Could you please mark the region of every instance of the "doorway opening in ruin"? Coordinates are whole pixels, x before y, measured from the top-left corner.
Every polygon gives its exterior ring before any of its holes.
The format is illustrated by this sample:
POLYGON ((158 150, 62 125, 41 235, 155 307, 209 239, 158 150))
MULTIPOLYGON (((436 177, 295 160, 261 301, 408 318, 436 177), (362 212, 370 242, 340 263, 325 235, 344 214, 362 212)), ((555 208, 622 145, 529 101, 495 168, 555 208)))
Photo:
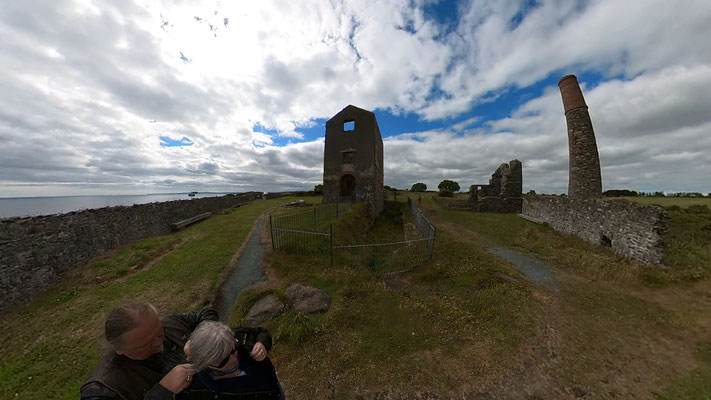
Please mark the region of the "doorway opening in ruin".
POLYGON ((353 192, 355 188, 355 177, 350 174, 346 174, 341 177, 339 184, 340 190, 340 196, 352 196, 353 192))
POLYGON ((612 247, 612 239, 604 234, 601 234, 600 239, 600 244, 603 246, 608 247, 612 247))

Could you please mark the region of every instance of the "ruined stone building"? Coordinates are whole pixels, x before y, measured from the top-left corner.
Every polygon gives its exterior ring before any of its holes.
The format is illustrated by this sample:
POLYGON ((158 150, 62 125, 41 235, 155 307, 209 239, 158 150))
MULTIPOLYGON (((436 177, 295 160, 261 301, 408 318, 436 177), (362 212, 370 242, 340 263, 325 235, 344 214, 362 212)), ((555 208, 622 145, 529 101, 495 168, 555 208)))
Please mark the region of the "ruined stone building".
POLYGON ((558 84, 562 97, 568 129, 569 151, 569 174, 568 197, 573 198, 583 199, 590 198, 597 198, 602 196, 602 186, 599 156, 592 124, 586 104, 576 76, 571 74, 561 78, 558 84))
POLYGON ((522 165, 520 161, 515 159, 507 163, 501 164, 493 174, 487 185, 472 185, 470 188, 470 194, 467 203, 469 208, 482 212, 517 213, 521 213, 522 201, 522 165), (478 199, 478 188, 482 188, 484 192, 484 198, 478 199))
POLYGON ((611 200, 602 198, 602 186, 599 156, 593 129, 588 110, 576 77, 572 74, 562 78, 559 83, 567 124, 569 147, 569 184, 567 197, 551 196, 528 196, 523 200, 522 216, 535 222, 544 223, 561 232, 579 237, 590 243, 610 247, 616 254, 648 264, 659 265, 664 259, 664 237, 667 231, 667 213, 662 207, 643 205, 623 200, 611 200))
POLYGON ((372 209, 375 216, 382 210, 384 201, 383 192, 384 177, 383 168, 383 146, 382 139, 375 115, 371 112, 349 104, 326 123, 324 159, 323 196, 323 202, 337 202, 339 197, 352 197, 354 201, 367 201, 372 209))

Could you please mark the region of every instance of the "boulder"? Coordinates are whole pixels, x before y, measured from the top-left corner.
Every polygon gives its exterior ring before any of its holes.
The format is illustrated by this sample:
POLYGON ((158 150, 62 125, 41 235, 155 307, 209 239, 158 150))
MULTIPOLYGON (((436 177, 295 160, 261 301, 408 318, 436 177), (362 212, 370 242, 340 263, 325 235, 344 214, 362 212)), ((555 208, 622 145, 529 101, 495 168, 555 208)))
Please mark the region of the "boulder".
POLYGON ((312 313, 325 312, 329 310, 331 301, 330 297, 323 291, 313 287, 296 283, 289 286, 286 290, 286 294, 292 305, 292 308, 294 312, 312 313))
POLYGON ((279 315, 284 310, 285 306, 274 294, 270 294, 257 301, 250 309, 246 317, 246 324, 249 326, 256 326, 279 315))

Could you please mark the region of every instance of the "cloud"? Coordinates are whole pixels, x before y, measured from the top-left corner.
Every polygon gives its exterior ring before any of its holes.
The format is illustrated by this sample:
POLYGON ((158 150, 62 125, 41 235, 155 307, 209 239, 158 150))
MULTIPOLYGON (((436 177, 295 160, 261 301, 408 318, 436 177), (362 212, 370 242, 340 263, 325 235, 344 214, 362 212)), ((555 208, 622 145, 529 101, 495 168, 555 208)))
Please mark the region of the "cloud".
MULTIPOLYGON (((702 110, 711 109, 711 67, 703 65, 690 68, 671 67, 654 73, 642 74, 631 80, 613 79, 584 92, 595 130, 601 163, 604 189, 620 189, 709 192, 708 176, 711 172, 711 155, 707 150, 710 143, 711 115, 702 110)), ((455 124, 448 130, 426 133, 423 141, 413 140, 413 133, 389 138, 385 141, 386 184, 403 188, 420 181, 434 188, 442 179, 455 179, 465 188, 472 183, 485 183, 499 164, 517 158, 523 162, 524 188, 544 192, 563 192, 567 190, 568 148, 567 131, 561 98, 557 87, 548 87, 541 96, 528 101, 512 112, 510 117, 488 121, 488 130, 467 135, 455 134, 455 124)))
POLYGON ((323 139, 300 133, 319 119, 327 119, 349 104, 398 117, 410 113, 429 121, 444 121, 438 129, 413 129, 407 134, 385 138, 386 184, 403 188, 421 180, 434 187, 442 179, 456 179, 462 184, 484 182, 499 164, 517 157, 524 162, 524 186, 539 191, 565 191, 567 184, 567 145, 558 89, 552 84, 540 91, 526 89, 569 72, 593 74, 601 79, 583 83, 597 135, 605 187, 708 191, 710 137, 711 49, 711 2, 690 0, 682 6, 661 0, 645 2, 543 0, 538 2, 460 1, 456 18, 443 24, 426 11, 425 2, 380 1, 228 2, 81 2, 62 0, 7 2, 0 17, 0 65, 0 196, 31 194, 112 193, 147 192, 180 188, 212 191, 306 189, 322 181, 323 139), (478 112, 477 104, 497 105, 500 100, 508 109, 494 117, 478 112), (519 89, 528 100, 519 106, 505 99, 519 89), (176 141, 182 146, 166 147, 157 138, 176 141))

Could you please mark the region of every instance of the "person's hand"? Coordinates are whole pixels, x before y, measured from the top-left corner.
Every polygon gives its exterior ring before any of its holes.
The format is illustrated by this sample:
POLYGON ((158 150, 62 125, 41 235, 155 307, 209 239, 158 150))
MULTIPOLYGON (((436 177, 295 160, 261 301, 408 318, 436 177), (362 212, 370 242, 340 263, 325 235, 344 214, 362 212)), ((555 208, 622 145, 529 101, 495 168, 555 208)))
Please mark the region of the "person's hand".
POLYGON ((180 364, 175 367, 160 380, 159 384, 175 394, 179 393, 191 384, 193 374, 195 373, 194 366, 191 364, 180 364))
POLYGON ((251 351, 250 355, 253 359, 257 361, 261 361, 265 359, 267 355, 267 352, 264 346, 261 342, 257 342, 253 347, 252 351, 251 351))

